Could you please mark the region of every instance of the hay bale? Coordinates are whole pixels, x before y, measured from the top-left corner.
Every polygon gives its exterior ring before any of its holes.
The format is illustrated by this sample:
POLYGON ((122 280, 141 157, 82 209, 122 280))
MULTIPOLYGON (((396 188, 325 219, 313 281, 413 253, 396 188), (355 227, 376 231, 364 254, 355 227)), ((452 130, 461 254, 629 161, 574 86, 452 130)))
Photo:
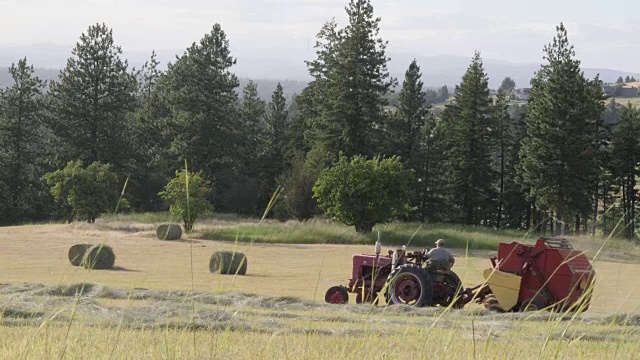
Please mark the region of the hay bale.
POLYGON ((90 269, 112 269, 115 262, 115 255, 112 248, 106 245, 99 244, 91 247, 85 254, 83 258, 82 263, 83 267, 90 269))
POLYGON ((210 259, 209 269, 211 273, 229 274, 234 275, 234 274, 245 275, 247 270, 247 258, 244 253, 229 251, 218 251, 213 253, 210 259))
POLYGON ((76 244, 72 246, 69 250, 68 255, 70 263, 74 266, 80 266, 82 263, 83 258, 87 250, 92 247, 92 244, 86 244, 82 243, 84 244, 76 244))
POLYGON ((179 224, 171 223, 166 223, 158 226, 156 232, 158 239, 170 241, 175 240, 179 240, 182 234, 182 230, 179 224))

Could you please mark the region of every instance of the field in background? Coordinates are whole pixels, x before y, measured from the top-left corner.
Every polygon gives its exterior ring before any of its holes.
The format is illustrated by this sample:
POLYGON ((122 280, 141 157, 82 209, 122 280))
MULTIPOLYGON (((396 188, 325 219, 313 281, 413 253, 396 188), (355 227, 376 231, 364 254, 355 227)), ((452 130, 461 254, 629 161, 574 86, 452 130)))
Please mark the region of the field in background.
MULTIPOLYGON (((636 340, 640 334, 640 283, 634 280, 640 269, 637 247, 622 241, 610 241, 596 259, 597 281, 590 311, 573 319, 547 313, 527 314, 493 314, 474 304, 460 311, 358 305, 334 306, 323 303, 326 288, 345 283, 350 276, 352 254, 372 252, 372 238, 362 238, 363 245, 309 244, 272 244, 251 242, 304 236, 306 226, 315 238, 331 232, 337 238, 353 239, 352 231, 340 225, 318 221, 303 225, 291 222, 259 224, 256 220, 217 215, 197 226, 194 238, 169 243, 155 239, 154 224, 168 220, 168 214, 142 214, 133 216, 99 219, 96 224, 38 225, 3 228, 0 234, 0 273, 4 283, 1 287, 0 358, 59 358, 64 351, 68 358, 295 358, 398 358, 427 353, 438 358, 568 358, 589 359, 603 355, 633 359, 640 349, 636 340), (109 244, 116 252, 116 269, 108 271, 88 271, 70 266, 67 257, 68 247, 81 242, 109 244), (248 255, 248 276, 222 276, 208 273, 209 256, 216 250, 235 250, 248 255), (198 236, 214 237, 215 232, 243 242, 203 240, 198 236)), ((480 229, 441 226, 420 228, 412 243, 429 242, 435 237, 476 239, 474 243, 494 246, 500 241, 533 241, 521 233, 498 233, 480 229)), ((454 249, 457 259, 455 269, 467 287, 478 284, 493 252, 478 246, 476 250, 454 249)), ((384 244, 401 243, 409 239, 419 226, 413 224, 393 224, 382 227, 384 244)), ((603 239, 577 238, 574 243, 593 257, 601 246, 603 239)))

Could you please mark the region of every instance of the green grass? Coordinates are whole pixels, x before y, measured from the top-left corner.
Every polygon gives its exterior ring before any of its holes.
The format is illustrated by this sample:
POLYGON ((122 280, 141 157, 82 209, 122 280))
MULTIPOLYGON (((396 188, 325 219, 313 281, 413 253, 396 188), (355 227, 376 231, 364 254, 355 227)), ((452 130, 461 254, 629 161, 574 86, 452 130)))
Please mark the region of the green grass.
MULTIPOLYGON (((135 222, 147 224, 152 224, 166 222, 180 222, 168 212, 147 212, 143 213, 115 214, 106 214, 101 216, 100 219, 105 222, 135 222)), ((245 219, 241 215, 233 214, 216 213, 204 216, 203 216, 197 221, 204 222, 213 220, 230 221, 240 221, 245 219)))
POLYGON ((377 231, 380 231, 383 243, 390 245, 432 246, 437 239, 445 239, 448 247, 457 248, 466 248, 468 243, 469 249, 480 249, 495 250, 500 242, 509 242, 525 239, 532 239, 536 236, 528 236, 524 232, 514 231, 499 231, 485 228, 443 224, 437 224, 421 225, 417 223, 394 223, 377 225, 372 234, 364 235, 356 233, 354 229, 339 223, 323 220, 316 219, 304 222, 291 221, 284 223, 267 222, 249 224, 245 223, 229 226, 206 228, 201 229, 195 237, 212 240, 249 242, 270 243, 321 244, 373 244, 377 236, 377 231))

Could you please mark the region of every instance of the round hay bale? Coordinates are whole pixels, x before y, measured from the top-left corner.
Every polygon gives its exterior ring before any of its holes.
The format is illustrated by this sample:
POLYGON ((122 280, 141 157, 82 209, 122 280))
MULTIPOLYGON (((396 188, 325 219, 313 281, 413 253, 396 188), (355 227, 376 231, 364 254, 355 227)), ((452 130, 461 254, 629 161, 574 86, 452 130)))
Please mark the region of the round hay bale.
POLYGON ((83 258, 82 263, 83 267, 90 269, 95 269, 100 270, 113 268, 115 261, 115 255, 112 248, 110 246, 98 244, 91 247, 85 254, 83 258))
POLYGON ((158 239, 163 240, 171 241, 180 239, 182 234, 182 230, 179 224, 171 223, 166 223, 158 226, 156 232, 158 239))
POLYGON ((218 251, 213 253, 210 259, 209 269, 211 273, 229 274, 232 275, 236 274, 241 275, 245 275, 247 270, 247 258, 244 253, 229 251, 218 251))
POLYGON ((68 255, 70 263, 74 266, 80 266, 82 263, 83 258, 86 252, 90 247, 91 249, 92 244, 86 244, 82 243, 84 244, 76 244, 72 246, 69 250, 68 255))

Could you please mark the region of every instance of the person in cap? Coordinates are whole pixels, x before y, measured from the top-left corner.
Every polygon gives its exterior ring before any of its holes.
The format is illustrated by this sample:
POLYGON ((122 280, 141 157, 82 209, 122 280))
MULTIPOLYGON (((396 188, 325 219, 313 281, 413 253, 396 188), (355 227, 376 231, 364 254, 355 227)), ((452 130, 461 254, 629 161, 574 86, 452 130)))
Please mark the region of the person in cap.
POLYGON ((434 266, 443 268, 447 270, 451 269, 455 262, 455 258, 449 250, 444 247, 445 243, 443 239, 438 239, 435 243, 436 247, 432 249, 427 253, 426 257, 434 266))

